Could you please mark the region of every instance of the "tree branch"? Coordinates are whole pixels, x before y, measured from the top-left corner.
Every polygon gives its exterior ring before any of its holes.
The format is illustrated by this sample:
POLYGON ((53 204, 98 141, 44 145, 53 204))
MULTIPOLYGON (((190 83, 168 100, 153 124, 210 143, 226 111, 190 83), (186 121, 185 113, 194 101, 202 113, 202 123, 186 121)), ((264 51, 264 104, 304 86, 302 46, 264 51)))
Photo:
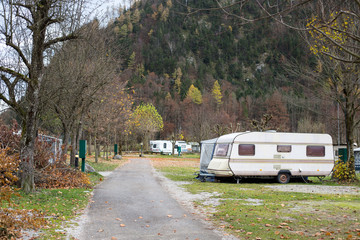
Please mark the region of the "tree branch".
MULTIPOLYGON (((356 53, 351 51, 348 49, 343 45, 339 43, 330 37, 326 35, 326 33, 315 26, 313 25, 311 25, 311 29, 312 28, 319 33, 328 40, 334 45, 338 48, 343 50, 345 52, 352 56, 353 56, 359 60, 360 60, 360 55, 356 54, 356 53)), ((323 51, 320 52, 324 53, 323 51)), ((355 61, 350 61, 353 62, 355 61)))
POLYGON ((24 75, 11 69, 6 68, 2 66, 0 66, 0 71, 3 72, 7 73, 13 76, 21 79, 27 83, 29 83, 32 81, 24 75))
POLYGON ((6 38, 6 45, 10 47, 16 51, 19 55, 22 60, 28 69, 30 68, 30 65, 27 59, 20 48, 12 42, 11 38, 12 37, 7 35, 6 38))
POLYGON ((67 36, 60 37, 50 40, 44 44, 44 49, 46 49, 57 43, 62 42, 64 42, 70 40, 78 39, 80 37, 74 34, 69 34, 71 35, 65 35, 67 36))

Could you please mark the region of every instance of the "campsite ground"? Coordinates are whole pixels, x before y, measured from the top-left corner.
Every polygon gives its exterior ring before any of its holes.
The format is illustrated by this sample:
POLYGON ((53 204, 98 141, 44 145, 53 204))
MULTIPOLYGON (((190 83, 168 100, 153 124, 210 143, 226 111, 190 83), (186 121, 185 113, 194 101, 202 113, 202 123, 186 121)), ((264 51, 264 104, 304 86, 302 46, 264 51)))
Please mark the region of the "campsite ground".
POLYGON ((194 202, 193 208, 200 214, 202 214, 204 219, 221 228, 225 231, 242 239, 360 239, 360 221, 359 217, 360 205, 360 189, 359 184, 350 185, 340 185, 330 180, 318 181, 314 178, 312 183, 292 183, 284 185, 278 184, 274 181, 249 181, 240 184, 230 183, 224 183, 200 182, 194 178, 193 172, 198 171, 199 165, 198 159, 170 159, 156 158, 151 160, 155 168, 172 181, 164 181, 169 185, 168 190, 181 202, 194 202))
MULTIPOLYGON (((239 184, 231 183, 222 183, 200 182, 195 179, 194 173, 199 170, 199 158, 193 155, 189 158, 185 156, 177 157, 154 155, 146 155, 155 169, 154 174, 160 181, 162 186, 174 198, 189 211, 197 215, 209 224, 222 231, 223 237, 234 235, 242 239, 360 239, 360 223, 359 219, 360 203, 360 185, 339 185, 329 180, 323 182, 303 183, 292 183, 284 185, 278 184, 273 181, 264 181, 260 182, 250 181, 239 184)), ((104 171, 108 173, 118 166, 126 164, 128 158, 138 158, 138 154, 125 157, 121 161, 101 159, 99 165, 93 164, 98 171, 104 171)), ((58 226, 56 231, 47 232, 45 239, 64 239, 64 229, 68 224, 61 223, 52 225, 51 230, 58 226)), ((73 213, 80 213, 77 208, 81 208, 82 204, 68 205, 73 213)), ((46 201, 51 202, 50 195, 46 193, 46 201)), ((61 199, 66 197, 63 191, 74 191, 70 190, 62 190, 61 199)), ((96 181, 103 180, 103 177, 99 176, 96 181)), ((54 196, 54 201, 60 196, 60 191, 59 195, 54 196)), ((24 205, 30 202, 24 199, 24 205)), ((34 199, 39 199, 37 194, 34 199)))

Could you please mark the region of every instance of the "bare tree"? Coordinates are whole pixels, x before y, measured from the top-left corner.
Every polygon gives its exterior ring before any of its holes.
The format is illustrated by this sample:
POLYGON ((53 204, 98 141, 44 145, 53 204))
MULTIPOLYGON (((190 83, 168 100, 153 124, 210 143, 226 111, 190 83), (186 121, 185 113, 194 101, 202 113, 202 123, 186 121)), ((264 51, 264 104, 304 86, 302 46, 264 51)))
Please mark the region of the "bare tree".
MULTIPOLYGON (((125 86, 126 82, 124 82, 119 79, 115 79, 112 83, 107 84, 96 97, 93 104, 91 106, 85 120, 86 130, 89 135, 93 136, 95 151, 95 161, 97 162, 99 152, 98 149, 99 140, 103 139, 105 143, 121 143, 120 137, 125 134, 131 113, 131 108, 133 103, 130 95, 125 92, 125 86)), ((118 145, 121 152, 121 144, 118 145)))
POLYGON ((39 104, 39 92, 43 83, 44 67, 52 53, 51 49, 68 40, 76 38, 74 31, 79 27, 85 0, 35 0, 31 1, 19 0, 1 0, 0 13, 0 43, 2 47, 0 64, 1 88, 0 99, 13 108, 22 118, 22 123, 21 176, 21 187, 26 193, 31 192, 34 188, 34 170, 33 166, 34 150, 34 142, 37 130, 37 120, 39 104))
POLYGON ((53 110, 61 121, 63 128, 65 154, 70 136, 71 140, 72 149, 71 153, 70 164, 74 166, 75 160, 75 153, 77 149, 77 143, 81 134, 83 121, 92 103, 98 99, 97 93, 105 87, 105 85, 116 79, 116 70, 118 65, 108 48, 110 40, 105 38, 106 34, 105 29, 99 29, 99 23, 95 20, 80 29, 80 34, 81 38, 65 44, 61 50, 56 53, 52 59, 45 76, 47 81, 41 96, 49 100, 47 106, 51 106, 53 110))

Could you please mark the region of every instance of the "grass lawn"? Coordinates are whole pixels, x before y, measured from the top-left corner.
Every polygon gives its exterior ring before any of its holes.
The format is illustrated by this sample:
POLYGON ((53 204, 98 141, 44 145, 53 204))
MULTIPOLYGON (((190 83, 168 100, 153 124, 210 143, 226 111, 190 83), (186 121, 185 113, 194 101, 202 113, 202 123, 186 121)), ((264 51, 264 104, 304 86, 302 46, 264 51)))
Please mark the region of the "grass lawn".
MULTIPOLYGON (((93 188, 83 189, 85 188, 75 188, 73 189, 41 189, 31 194, 27 195, 19 191, 20 197, 13 196, 13 198, 20 209, 36 209, 44 213, 48 222, 48 224, 38 231, 39 235, 36 239, 65 239, 66 235, 65 228, 69 226, 69 221, 82 213, 82 211, 87 205, 93 188)), ((88 173, 92 186, 94 186, 103 180, 104 177, 98 173, 101 171, 111 171, 124 164, 128 161, 126 158, 122 160, 117 160, 100 158, 97 164, 92 156, 86 157, 86 162, 92 166, 97 172, 92 173, 88 173)))
POLYGON ((20 209, 36 209, 44 213, 48 224, 38 231, 39 235, 38 239, 61 239, 65 238, 65 230, 62 228, 69 226, 67 222, 79 214, 87 206, 89 198, 93 189, 77 188, 72 189, 47 189, 39 190, 31 194, 26 195, 20 192, 20 197, 15 197, 15 202, 20 209))
POLYGON ((179 157, 177 154, 171 155, 166 155, 154 153, 152 154, 145 154, 144 157, 153 159, 152 158, 169 159, 195 159, 199 160, 200 158, 200 153, 182 153, 179 157))
MULTIPOLYGON (((200 201, 195 204, 209 209, 207 219, 228 232, 242 239, 360 239, 360 195, 320 194, 311 193, 281 192, 267 187, 278 185, 277 183, 262 182, 258 183, 221 183, 201 182, 195 179, 193 173, 199 169, 199 160, 153 159, 153 165, 165 174, 165 176, 175 181, 187 181, 192 183, 183 185, 189 192, 194 193, 208 192, 217 194, 212 197, 221 204, 217 206, 209 206, 200 201)), ((315 179, 310 179, 314 182, 309 185, 338 185, 333 182, 325 179, 323 183, 315 179)), ((305 183, 293 183, 297 184, 307 184, 305 183)))
MULTIPOLYGON (((122 160, 117 160, 110 158, 108 159, 100 157, 99 156, 97 164, 95 161, 95 157, 93 156, 87 156, 86 159, 86 163, 87 163, 94 168, 97 172, 106 171, 112 171, 116 169, 118 167, 126 163, 127 159, 126 158, 122 160)), ((81 163, 81 160, 80 161, 81 163)))

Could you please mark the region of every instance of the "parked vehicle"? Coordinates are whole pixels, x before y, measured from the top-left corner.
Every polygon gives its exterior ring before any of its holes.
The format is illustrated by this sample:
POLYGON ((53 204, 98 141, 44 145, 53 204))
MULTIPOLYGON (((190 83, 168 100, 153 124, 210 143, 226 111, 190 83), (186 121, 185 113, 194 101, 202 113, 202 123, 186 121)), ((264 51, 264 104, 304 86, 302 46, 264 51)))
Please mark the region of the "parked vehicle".
POLYGON ((172 149, 173 143, 172 145, 171 141, 165 140, 151 140, 150 143, 151 151, 155 153, 158 153, 171 155, 172 153, 172 149))
MULTIPOLYGON (((325 134, 299 133, 270 132, 239 132, 220 136, 213 145, 213 154, 207 167, 205 161, 210 160, 207 158, 202 159, 200 163, 201 167, 200 178, 203 171, 204 176, 208 177, 212 175, 216 177, 235 177, 238 181, 242 178, 255 177, 276 177, 279 183, 288 183, 291 177, 304 177, 315 176, 322 177, 330 174, 334 166, 334 155, 331 135, 325 134)), ((206 148, 202 147, 202 151, 206 151, 206 148)))
POLYGON ((178 154, 177 147, 178 146, 182 147, 181 148, 181 153, 188 153, 192 152, 192 148, 190 144, 188 144, 184 141, 176 141, 175 144, 174 154, 178 154))

